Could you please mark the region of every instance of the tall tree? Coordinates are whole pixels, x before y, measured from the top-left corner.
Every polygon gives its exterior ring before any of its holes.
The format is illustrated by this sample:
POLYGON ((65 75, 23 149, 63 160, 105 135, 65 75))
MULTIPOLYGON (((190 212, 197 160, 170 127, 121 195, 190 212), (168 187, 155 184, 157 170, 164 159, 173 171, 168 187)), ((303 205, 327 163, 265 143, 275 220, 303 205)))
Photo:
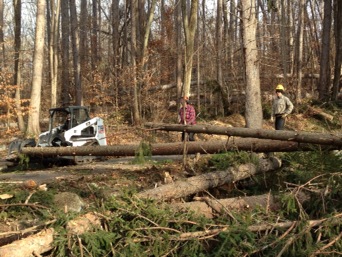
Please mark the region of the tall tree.
POLYGON ((35 136, 39 135, 40 131, 39 120, 41 97, 41 92, 43 76, 44 53, 45 33, 45 26, 46 20, 45 16, 46 6, 46 0, 37 0, 36 30, 35 31, 35 43, 33 61, 33 73, 31 94, 30 101, 30 105, 28 122, 28 126, 26 132, 26 136, 35 136))
POLYGON ((178 99, 181 96, 182 92, 182 74, 183 76, 182 69, 182 41, 181 26, 182 22, 181 9, 181 5, 179 1, 176 3, 175 12, 175 20, 176 50, 176 56, 177 60, 176 61, 176 76, 177 96, 178 99))
POLYGON ((70 9, 71 31, 71 39, 72 45, 73 61, 74 81, 76 94, 75 92, 75 104, 78 105, 83 105, 83 95, 82 88, 81 71, 79 53, 79 38, 78 23, 75 0, 70 0, 70 9))
POLYGON ((4 66, 5 62, 5 54, 4 37, 4 33, 3 29, 4 21, 4 4, 3 0, 0 0, 0 49, 1 55, 0 68, 0 72, 1 72, 4 66))
POLYGON ((305 16, 304 18, 306 0, 300 0, 299 6, 298 23, 297 39, 296 44, 297 57, 296 60, 296 76, 297 80, 296 89, 296 102, 299 103, 301 102, 302 89, 303 69, 303 62, 304 40, 304 36, 305 16))
POLYGON ((223 102, 223 109, 225 114, 227 114, 229 108, 228 93, 227 89, 224 84, 223 73, 223 66, 222 68, 224 58, 223 37, 223 2, 222 0, 218 0, 217 3, 217 10, 216 31, 216 61, 217 79, 218 85, 220 89, 223 102))
POLYGON ((324 0, 324 17, 323 24, 322 45, 320 63, 320 74, 318 87, 319 97, 322 101, 331 95, 329 93, 331 81, 330 68, 330 41, 332 17, 332 4, 331 0, 324 0))
MULTIPOLYGON (((86 31, 88 31, 88 17, 87 2, 89 1, 81 1, 80 6, 81 4, 80 11, 80 31, 84 33, 79 33, 79 40, 80 38, 79 45, 79 56, 81 68, 82 71, 84 71, 88 61, 87 57, 88 55, 88 39, 86 31)), ((91 43, 93 39, 91 35, 91 41, 90 39, 91 43)))
POLYGON ((241 19, 243 31, 243 39, 244 55, 246 67, 246 102, 245 106, 246 108, 245 113, 246 123, 246 127, 251 128, 262 128, 262 119, 263 121, 262 112, 261 100, 260 85, 260 71, 257 45, 256 42, 256 34, 257 24, 255 8, 255 0, 241 0, 241 5, 242 19, 241 19))
POLYGON ((147 49, 150 35, 151 27, 153 21, 155 10, 157 0, 152 0, 151 5, 150 9, 149 7, 148 19, 145 28, 143 41, 141 55, 141 64, 144 68, 144 66, 147 61, 148 56, 147 55, 147 49))
POLYGON ((137 66, 137 14, 138 10, 137 5, 137 0, 131 0, 131 63, 133 86, 133 117, 135 126, 140 124, 140 117, 139 102, 138 89, 137 74, 136 70, 137 66))
POLYGON ((98 0, 93 0, 92 3, 92 22, 91 41, 91 54, 92 58, 91 63, 92 70, 95 70, 96 67, 98 63, 97 64, 98 56, 98 30, 99 32, 98 23, 98 15, 97 4, 98 0))
POLYGON ((57 95, 58 73, 58 51, 59 29, 60 6, 60 0, 58 0, 55 4, 55 0, 50 0, 51 19, 50 23, 48 27, 50 27, 49 48, 49 58, 50 70, 51 92, 51 107, 56 107, 57 105, 57 95))
POLYGON ((191 0, 190 12, 188 16, 188 11, 187 0, 181 0, 182 6, 183 23, 185 38, 185 55, 184 64, 185 68, 183 84, 183 88, 184 96, 189 96, 190 92, 190 87, 192 75, 192 71, 193 59, 195 49, 194 48, 195 34, 197 26, 198 4, 198 0, 191 0))
POLYGON ((18 122, 19 130, 23 132, 25 131, 25 126, 22 112, 21 107, 22 109, 21 102, 21 71, 20 67, 21 51, 21 19, 22 13, 21 15, 22 7, 21 0, 14 0, 13 4, 14 6, 14 22, 15 26, 14 47, 15 50, 14 55, 14 84, 16 87, 15 93, 15 97, 16 113, 18 122))
POLYGON ((280 50, 281 58, 282 72, 284 77, 284 81, 285 85, 288 85, 288 74, 289 70, 288 59, 289 50, 288 52, 288 39, 287 34, 288 21, 286 13, 286 7, 284 1, 281 1, 280 6, 280 15, 281 15, 279 28, 280 30, 280 50))
POLYGON ((119 0, 113 0, 112 2, 111 11, 112 15, 111 20, 112 18, 112 50, 113 54, 112 59, 112 66, 113 90, 115 93, 115 106, 117 109, 118 105, 118 86, 119 66, 120 60, 119 56, 120 52, 119 51, 120 47, 119 28, 120 23, 119 10, 119 0))
POLYGON ((62 106, 64 106, 69 105, 70 99, 69 93, 70 91, 70 77, 69 66, 70 68, 69 61, 69 55, 70 43, 69 39, 70 29, 69 25, 70 23, 69 6, 68 1, 62 1, 61 4, 61 71, 61 98, 62 106))
POLYGON ((335 61, 334 74, 333 87, 332 98, 333 100, 337 100, 339 92, 340 93, 341 93, 342 87, 341 69, 342 59, 342 1, 340 0, 335 0, 334 3, 334 8, 335 26, 334 31, 335 29, 335 46, 336 52, 335 61))

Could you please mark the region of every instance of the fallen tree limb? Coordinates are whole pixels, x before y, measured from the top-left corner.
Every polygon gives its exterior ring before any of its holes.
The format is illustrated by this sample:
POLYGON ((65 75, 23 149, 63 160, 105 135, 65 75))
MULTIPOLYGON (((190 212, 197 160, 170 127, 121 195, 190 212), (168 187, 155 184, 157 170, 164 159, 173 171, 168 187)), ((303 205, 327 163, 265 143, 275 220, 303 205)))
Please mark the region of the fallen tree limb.
POLYGON ((324 111, 318 108, 310 107, 309 105, 308 110, 311 115, 319 116, 322 119, 327 120, 331 122, 334 118, 334 116, 324 112, 324 111))
MULTIPOLYGON (((194 197, 194 201, 190 202, 180 203, 173 203, 171 206, 174 210, 185 211, 191 210, 208 218, 213 218, 216 214, 220 215, 232 210, 238 211, 256 209, 254 208, 260 207, 268 211, 275 211, 279 209, 281 205, 279 201, 275 199, 273 195, 269 194, 263 194, 263 195, 240 197, 238 197, 223 199, 217 199, 206 197, 194 197)), ((300 193, 300 202, 301 204, 309 198, 303 193, 300 193)))
POLYGON ((26 257, 37 256, 52 249, 54 230, 53 228, 49 228, 29 237, 19 240, 13 242, 13 243, 0 247, 0 257, 26 257))
MULTIPOLYGON (((227 151, 234 151, 238 150, 258 152, 283 152, 302 151, 325 150, 338 150, 342 147, 334 145, 330 146, 326 145, 317 147, 317 146, 310 144, 300 144, 296 142, 291 142, 276 140, 257 139, 245 138, 238 138, 230 137, 226 140, 219 140, 203 141, 187 142, 187 153, 190 154, 200 153, 205 154, 210 154, 227 151)), ((111 146, 91 146, 69 147, 26 147, 22 148, 21 153, 32 157, 71 156, 135 156, 139 148, 139 145, 113 145, 111 146)), ((152 155, 182 155, 184 146, 183 142, 177 142, 173 143, 168 143, 150 144, 150 150, 152 155)))
MULTIPOLYGON (((28 237, 18 240, 6 245, 0 247, 0 257, 25 257, 40 256, 40 254, 44 253, 52 249, 53 238, 55 234, 54 228, 50 228, 41 231, 36 234, 28 236, 28 237)), ((78 217, 68 222, 66 228, 70 234, 75 234, 79 235, 91 230, 96 227, 101 227, 100 219, 97 214, 91 213, 86 214, 78 217)), ((34 230, 39 227, 32 227, 29 231, 23 230, 21 231, 26 233, 34 230)), ((54 220, 44 224, 48 225, 55 222, 54 220)))
POLYGON ((189 132, 211 134, 232 136, 243 137, 247 137, 263 139, 267 139, 287 141, 291 141, 295 142, 304 143, 335 146, 342 147, 342 135, 337 135, 325 133, 317 133, 296 131, 278 130, 253 129, 249 128, 227 127, 207 125, 186 125, 174 124, 152 123, 145 123, 144 126, 152 129, 170 131, 189 132))
POLYGON ((252 164, 252 163, 240 165, 238 168, 233 167, 229 168, 225 171, 218 171, 204 174, 197 176, 191 177, 184 181, 177 181, 174 183, 163 185, 159 187, 148 190, 137 194, 138 197, 143 198, 150 198, 158 200, 167 200, 179 198, 186 196, 212 188, 228 183, 244 179, 261 172, 266 172, 277 169, 281 166, 281 161, 276 158, 271 158, 269 159, 260 159, 259 165, 252 164))

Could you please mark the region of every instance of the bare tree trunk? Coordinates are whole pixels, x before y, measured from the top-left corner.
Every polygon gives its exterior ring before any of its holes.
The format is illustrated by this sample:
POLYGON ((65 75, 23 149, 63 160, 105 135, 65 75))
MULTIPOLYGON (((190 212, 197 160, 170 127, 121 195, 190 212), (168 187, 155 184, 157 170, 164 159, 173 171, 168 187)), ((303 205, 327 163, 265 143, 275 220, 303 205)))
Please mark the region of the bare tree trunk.
POLYGON ((81 72, 79 56, 79 34, 78 27, 77 14, 76 9, 75 0, 70 0, 70 9, 71 31, 71 36, 72 46, 73 58, 74 80, 76 93, 75 94, 75 104, 78 105, 83 105, 83 98, 82 85, 81 76, 80 72, 81 72))
POLYGON ((342 94, 342 80, 341 75, 342 53, 342 1, 338 0, 334 0, 334 4, 335 30, 335 47, 336 51, 335 62, 334 74, 333 87, 332 98, 333 100, 337 100, 339 93, 342 94))
POLYGON ((298 105, 301 101, 302 89, 302 84, 303 70, 302 72, 303 66, 303 54, 304 40, 304 36, 305 16, 304 18, 305 10, 305 5, 306 1, 304 0, 300 0, 299 12, 299 16, 297 36, 297 59, 296 74, 297 78, 296 89, 296 102, 298 105))
POLYGON ((182 90, 182 85, 183 87, 182 78, 183 75, 182 70, 182 41, 181 26, 182 22, 181 13, 181 4, 179 1, 176 6, 175 15, 176 25, 175 23, 176 45, 177 56, 176 65, 176 76, 177 96, 177 100, 180 96, 181 98, 182 90))
POLYGON ((93 71, 94 71, 97 65, 98 55, 97 50, 98 52, 98 36, 97 34, 99 29, 98 28, 98 19, 97 0, 93 0, 92 3, 92 22, 91 41, 91 66, 93 71))
POLYGON ((158 0, 152 0, 150 9, 149 10, 149 14, 144 33, 143 46, 142 45, 141 61, 141 65, 144 69, 145 62, 146 63, 148 58, 147 55, 147 47, 148 45, 151 28, 152 23, 154 16, 155 9, 157 1, 158 0))
POLYGON ((112 38, 113 49, 112 66, 113 74, 112 72, 113 84, 112 82, 113 86, 112 90, 114 91, 115 97, 115 108, 117 111, 118 105, 118 86, 119 66, 120 60, 119 56, 120 54, 120 50, 119 52, 120 47, 119 30, 120 21, 119 12, 119 0, 113 0, 112 3, 112 31, 113 29, 112 38))
POLYGON ((184 77, 183 84, 184 82, 183 88, 184 96, 190 96, 190 88, 192 73, 192 68, 194 52, 194 46, 195 34, 197 26, 198 3, 198 0, 192 0, 190 8, 190 16, 188 15, 187 0, 181 0, 182 5, 183 25, 185 37, 185 64, 184 62, 185 68, 184 77))
POLYGON ((241 0, 242 8, 242 21, 243 33, 244 55, 246 66, 246 111, 245 109, 246 126, 249 128, 262 128, 262 120, 263 122, 262 113, 261 99, 260 86, 260 69, 259 64, 258 51, 256 41, 256 33, 257 23, 255 15, 255 5, 254 1, 246 0, 241 0))
POLYGON ((68 105, 70 101, 69 97, 70 85, 69 61, 69 51, 70 47, 69 35, 70 29, 69 25, 70 21, 69 10, 69 6, 68 1, 61 1, 61 57, 61 67, 62 71, 61 78, 61 105, 64 106, 68 105))
POLYGON ((218 0, 217 3, 217 10, 216 31, 216 58, 217 80, 219 88, 220 88, 223 105, 224 114, 227 114, 229 109, 228 94, 227 90, 224 83, 223 76, 223 69, 222 65, 223 59, 224 61, 223 54, 224 50, 222 42, 223 27, 222 23, 223 11, 223 4, 222 0, 218 0))
POLYGON ((332 19, 332 5, 331 0, 324 0, 324 17, 323 24, 322 47, 321 51, 320 70, 320 75, 318 88, 319 94, 319 98, 322 100, 327 99, 328 96, 329 98, 329 90, 331 82, 330 73, 330 34, 332 19))
POLYGON ((295 50, 294 41, 295 27, 296 27, 294 23, 294 7, 293 9, 294 4, 292 0, 287 0, 287 12, 289 19, 288 25, 289 29, 288 30, 289 44, 290 52, 289 50, 290 62, 290 72, 291 76, 293 76, 295 67, 294 65, 295 53, 294 48, 295 50))
POLYGON ((5 63, 5 54, 4 37, 4 33, 3 29, 4 21, 4 4, 3 0, 0 0, 0 54, 1 58, 0 65, 0 73, 4 67, 5 63))
POLYGON ((32 87, 30 101, 30 105, 28 123, 26 134, 28 137, 33 135, 36 136, 40 134, 40 123, 39 125, 40 118, 40 114, 41 92, 43 76, 44 53, 45 33, 45 26, 46 20, 45 16, 46 6, 46 0, 37 0, 37 11, 36 26, 35 45, 33 61, 33 72, 32 87))
MULTIPOLYGON (((89 56, 88 52, 89 48, 88 49, 88 44, 89 40, 91 43, 91 47, 92 51, 93 54, 93 43, 93 33, 91 32, 90 41, 87 32, 90 30, 88 23, 88 18, 89 20, 88 13, 88 1, 81 1, 80 14, 80 31, 82 31, 83 32, 79 34, 80 41, 79 48, 79 55, 81 68, 82 72, 84 69, 85 71, 88 64, 89 56)), ((92 62, 91 65, 92 69, 94 69, 93 64, 92 62)), ((96 19, 93 16, 92 19, 96 19)), ((88 76, 86 77, 90 77, 92 76, 88 76)))
POLYGON ((51 6, 51 12, 52 14, 50 28, 51 28, 50 33, 51 34, 50 38, 49 47, 50 66, 50 70, 51 92, 51 107, 56 107, 57 105, 57 96, 58 74, 58 50, 59 32, 59 28, 60 6, 60 0, 57 0, 56 6, 55 4, 55 0, 50 0, 51 6))
POLYGON ((288 35, 287 30, 288 19, 286 18, 285 9, 285 5, 284 1, 281 1, 280 5, 281 13, 280 23, 279 27, 280 31, 280 51, 281 55, 282 71, 284 78, 284 84, 288 86, 288 80, 287 76, 289 71, 288 60, 288 56, 289 50, 288 52, 287 35, 288 35))
POLYGON ((133 122, 136 126, 140 124, 139 98, 138 93, 139 92, 138 87, 139 87, 137 79, 137 25, 137 0, 131 0, 131 62, 133 91, 133 122))
POLYGON ((14 0, 13 5, 14 3, 14 18, 15 28, 14 47, 15 51, 14 56, 14 84, 16 87, 15 93, 15 97, 16 113, 18 121, 18 125, 21 132, 25 132, 25 125, 22 112, 21 101, 21 70, 20 66, 21 52, 21 15, 22 17, 21 11, 22 7, 21 0, 14 0))

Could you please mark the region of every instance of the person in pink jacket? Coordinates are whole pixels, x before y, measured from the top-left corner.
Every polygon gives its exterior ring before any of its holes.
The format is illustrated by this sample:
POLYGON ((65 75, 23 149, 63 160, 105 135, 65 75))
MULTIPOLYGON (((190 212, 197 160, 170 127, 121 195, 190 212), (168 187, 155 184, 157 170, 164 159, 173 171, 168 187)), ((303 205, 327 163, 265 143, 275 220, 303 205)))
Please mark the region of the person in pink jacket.
MULTIPOLYGON (((180 98, 181 107, 179 110, 179 122, 180 124, 189 125, 195 125, 196 123, 196 112, 194 107, 189 102, 189 98, 185 96, 180 98)), ((182 141, 187 140, 191 141, 195 141, 193 132, 187 133, 186 132, 182 132, 182 141)))

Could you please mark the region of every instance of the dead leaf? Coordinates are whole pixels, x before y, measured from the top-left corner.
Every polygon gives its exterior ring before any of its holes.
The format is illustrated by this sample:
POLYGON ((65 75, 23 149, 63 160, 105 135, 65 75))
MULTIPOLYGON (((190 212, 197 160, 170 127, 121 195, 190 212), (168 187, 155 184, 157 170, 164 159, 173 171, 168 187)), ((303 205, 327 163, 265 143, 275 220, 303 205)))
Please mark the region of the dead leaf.
POLYGON ((5 200, 5 199, 9 199, 13 197, 13 195, 7 194, 2 194, 1 196, 0 194, 0 199, 5 200))

